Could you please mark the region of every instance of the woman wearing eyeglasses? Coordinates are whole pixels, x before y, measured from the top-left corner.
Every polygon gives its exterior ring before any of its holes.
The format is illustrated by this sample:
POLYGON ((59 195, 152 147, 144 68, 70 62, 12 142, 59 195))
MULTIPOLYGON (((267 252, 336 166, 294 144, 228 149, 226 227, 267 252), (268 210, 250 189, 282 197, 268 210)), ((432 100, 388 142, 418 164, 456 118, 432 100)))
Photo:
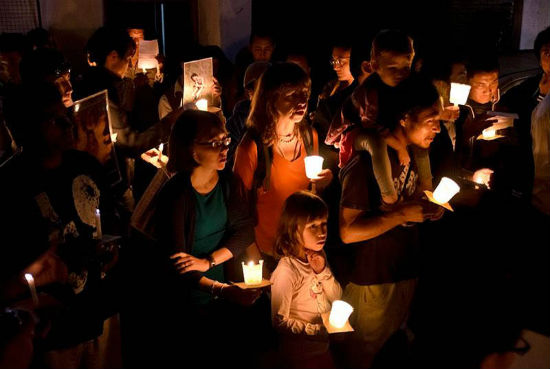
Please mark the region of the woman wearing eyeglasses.
MULTIPOLYGON (((194 337, 187 347, 197 354, 203 349, 209 351, 211 346, 202 347, 205 341, 216 338, 227 322, 222 315, 218 298, 242 305, 251 305, 260 295, 260 290, 243 290, 233 285, 226 284, 223 263, 245 250, 253 242, 253 223, 248 214, 247 208, 232 189, 230 179, 223 176, 222 171, 225 167, 230 140, 223 124, 217 116, 211 113, 194 110, 189 110, 182 113, 172 129, 168 150, 170 159, 167 165, 168 171, 174 174, 164 186, 159 194, 156 212, 156 234, 164 265, 164 279, 168 300, 163 306, 169 305, 174 319, 170 324, 185 330, 185 337, 194 337)), ((205 360, 207 355, 189 360, 198 365, 193 360, 205 360)))

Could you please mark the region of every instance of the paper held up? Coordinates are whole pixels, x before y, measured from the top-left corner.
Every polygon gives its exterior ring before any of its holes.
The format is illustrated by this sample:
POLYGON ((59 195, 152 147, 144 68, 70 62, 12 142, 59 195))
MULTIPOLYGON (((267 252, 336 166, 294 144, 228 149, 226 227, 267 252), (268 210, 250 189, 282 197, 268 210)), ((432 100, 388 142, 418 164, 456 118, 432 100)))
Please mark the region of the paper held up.
POLYGON ((158 69, 158 61, 156 57, 159 53, 158 40, 141 40, 139 43, 139 51, 138 68, 146 70, 147 69, 158 69))

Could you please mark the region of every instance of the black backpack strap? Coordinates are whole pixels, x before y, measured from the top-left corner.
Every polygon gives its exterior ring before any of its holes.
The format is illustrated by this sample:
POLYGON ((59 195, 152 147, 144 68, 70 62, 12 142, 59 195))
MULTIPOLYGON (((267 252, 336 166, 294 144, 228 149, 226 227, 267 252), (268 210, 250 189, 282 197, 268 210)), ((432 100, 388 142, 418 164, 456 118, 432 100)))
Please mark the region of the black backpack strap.
POLYGON ((263 187, 266 192, 269 188, 271 171, 271 165, 273 157, 271 148, 263 144, 261 137, 254 130, 248 129, 243 138, 243 141, 248 138, 254 141, 256 145, 257 149, 257 166, 253 178, 253 183, 252 188, 254 193, 258 188, 263 187))
POLYGON ((311 125, 306 122, 302 122, 299 127, 300 133, 301 136, 304 143, 305 148, 307 156, 314 155, 315 155, 314 151, 313 134, 311 125))

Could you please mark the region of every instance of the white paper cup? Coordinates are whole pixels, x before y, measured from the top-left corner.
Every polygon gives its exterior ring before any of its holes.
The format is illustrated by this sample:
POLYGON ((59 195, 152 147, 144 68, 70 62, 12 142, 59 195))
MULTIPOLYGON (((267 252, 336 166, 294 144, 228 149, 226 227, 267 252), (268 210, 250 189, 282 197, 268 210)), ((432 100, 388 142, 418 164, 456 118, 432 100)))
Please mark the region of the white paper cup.
POLYGON ((452 103, 456 105, 465 105, 467 101, 471 87, 472 86, 464 84, 456 83, 451 83, 450 96, 449 101, 452 103))
POLYGON ((329 317, 329 323, 333 326, 337 328, 343 328, 352 312, 353 312, 353 307, 345 301, 337 300, 332 303, 332 308, 329 317))
POLYGON ((199 99, 195 104, 198 110, 204 111, 208 111, 208 101, 205 99, 199 99))
POLYGON ((448 177, 443 177, 437 187, 433 193, 434 198, 438 203, 443 204, 447 203, 450 199, 460 191, 459 185, 448 177))
POLYGON ((305 163, 306 175, 309 179, 316 179, 322 170, 324 158, 320 156, 312 155, 314 156, 308 156, 304 159, 305 163))

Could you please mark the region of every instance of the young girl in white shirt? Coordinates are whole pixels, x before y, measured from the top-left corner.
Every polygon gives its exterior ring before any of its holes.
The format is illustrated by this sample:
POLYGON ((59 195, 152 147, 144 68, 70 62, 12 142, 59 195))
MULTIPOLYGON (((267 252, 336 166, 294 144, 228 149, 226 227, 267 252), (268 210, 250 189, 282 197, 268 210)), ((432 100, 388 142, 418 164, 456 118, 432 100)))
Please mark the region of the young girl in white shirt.
POLYGON ((305 368, 332 367, 333 363, 330 353, 328 335, 323 325, 321 314, 330 311, 332 302, 341 298, 342 290, 328 266, 323 248, 327 237, 327 228, 328 208, 322 199, 310 192, 300 191, 287 198, 279 224, 275 249, 276 253, 282 257, 272 275, 271 300, 272 324, 279 334, 279 345, 281 356, 289 367, 305 368))

